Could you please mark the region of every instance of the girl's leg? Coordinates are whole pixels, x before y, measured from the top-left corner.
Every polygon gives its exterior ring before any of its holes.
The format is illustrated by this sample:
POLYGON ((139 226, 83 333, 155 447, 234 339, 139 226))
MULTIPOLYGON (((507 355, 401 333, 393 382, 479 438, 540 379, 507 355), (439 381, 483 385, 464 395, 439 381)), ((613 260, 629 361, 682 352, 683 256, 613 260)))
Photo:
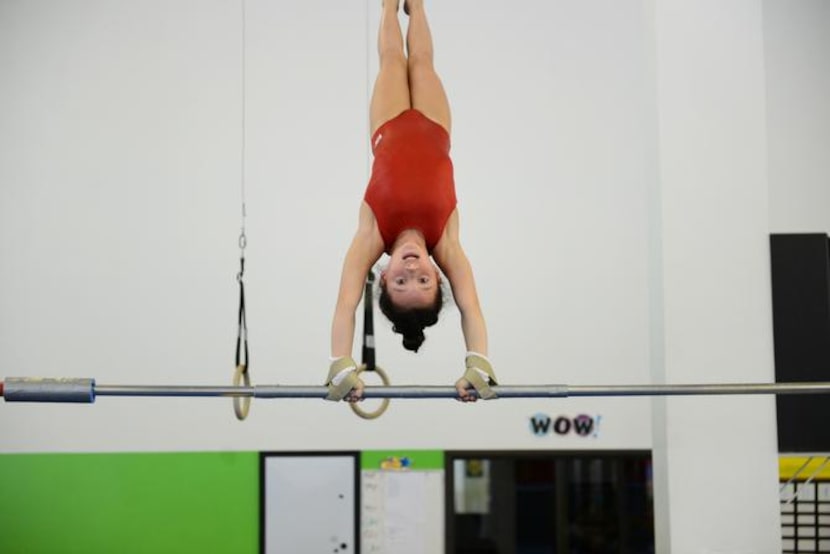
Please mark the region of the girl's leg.
POLYGON ((441 125, 449 132, 451 128, 451 114, 448 100, 441 81, 434 68, 433 61, 433 47, 431 34, 424 9, 423 0, 406 0, 409 14, 409 23, 407 35, 409 86, 411 97, 412 107, 441 125))
POLYGON ((408 80, 406 59, 403 47, 403 35, 399 24, 397 10, 398 0, 383 0, 381 20, 378 38, 379 72, 375 82, 370 107, 370 137, 384 123, 411 107, 411 103, 408 80))

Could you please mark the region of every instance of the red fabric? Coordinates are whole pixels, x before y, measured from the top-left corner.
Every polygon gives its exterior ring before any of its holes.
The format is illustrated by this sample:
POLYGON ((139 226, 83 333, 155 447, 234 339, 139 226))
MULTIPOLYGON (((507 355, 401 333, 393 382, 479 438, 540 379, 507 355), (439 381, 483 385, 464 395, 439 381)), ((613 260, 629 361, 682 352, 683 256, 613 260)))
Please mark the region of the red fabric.
POLYGON ((380 126, 372 137, 374 160, 371 177, 364 198, 374 214, 388 253, 400 233, 408 229, 419 229, 424 235, 427 247, 430 252, 440 239, 447 221, 457 204, 453 176, 453 167, 450 158, 450 137, 445 129, 416 110, 409 109, 380 126))

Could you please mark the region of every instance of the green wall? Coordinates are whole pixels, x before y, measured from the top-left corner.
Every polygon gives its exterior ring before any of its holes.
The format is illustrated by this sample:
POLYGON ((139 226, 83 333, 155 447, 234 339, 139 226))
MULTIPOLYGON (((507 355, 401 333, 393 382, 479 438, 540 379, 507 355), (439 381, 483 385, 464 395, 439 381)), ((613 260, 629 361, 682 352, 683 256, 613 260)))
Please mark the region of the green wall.
POLYGON ((255 452, 237 453, 135 453, 113 454, 18 454, 0 455, 0 553, 67 553, 153 553, 225 553, 242 554, 258 552, 259 528, 259 454, 255 452))
POLYGON ((396 462, 406 459, 409 465, 407 467, 411 470, 445 470, 445 455, 443 451, 439 450, 376 450, 372 451, 362 451, 360 457, 361 470, 381 470, 385 468, 386 462, 390 462, 393 470, 396 462))

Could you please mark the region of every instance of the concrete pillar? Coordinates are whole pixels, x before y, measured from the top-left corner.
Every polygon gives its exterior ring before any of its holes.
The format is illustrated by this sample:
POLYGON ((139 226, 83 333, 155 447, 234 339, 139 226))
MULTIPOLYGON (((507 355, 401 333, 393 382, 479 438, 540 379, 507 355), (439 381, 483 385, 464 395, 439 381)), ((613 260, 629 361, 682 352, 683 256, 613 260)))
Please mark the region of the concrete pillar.
MULTIPOLYGON (((762 1, 676 0, 646 1, 644 5, 654 33, 653 59, 656 108, 656 165, 650 196, 652 303, 652 370, 655 383, 720 382, 768 382, 774 380, 770 298, 764 53, 762 1)), ((660 553, 777 553, 781 552, 778 496, 775 409, 773 397, 658 398, 653 405, 656 549, 660 553)))

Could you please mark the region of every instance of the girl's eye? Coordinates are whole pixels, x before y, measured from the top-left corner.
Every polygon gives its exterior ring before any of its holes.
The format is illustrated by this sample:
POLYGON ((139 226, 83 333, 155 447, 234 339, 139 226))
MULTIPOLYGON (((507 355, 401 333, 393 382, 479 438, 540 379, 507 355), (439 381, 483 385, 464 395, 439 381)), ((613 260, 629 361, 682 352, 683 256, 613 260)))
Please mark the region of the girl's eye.
POLYGON ((403 285, 405 281, 404 278, 400 277, 396 279, 395 282, 398 285, 403 285))
POLYGON ((420 282, 421 284, 425 284, 428 283, 429 279, 426 277, 421 277, 420 282))

